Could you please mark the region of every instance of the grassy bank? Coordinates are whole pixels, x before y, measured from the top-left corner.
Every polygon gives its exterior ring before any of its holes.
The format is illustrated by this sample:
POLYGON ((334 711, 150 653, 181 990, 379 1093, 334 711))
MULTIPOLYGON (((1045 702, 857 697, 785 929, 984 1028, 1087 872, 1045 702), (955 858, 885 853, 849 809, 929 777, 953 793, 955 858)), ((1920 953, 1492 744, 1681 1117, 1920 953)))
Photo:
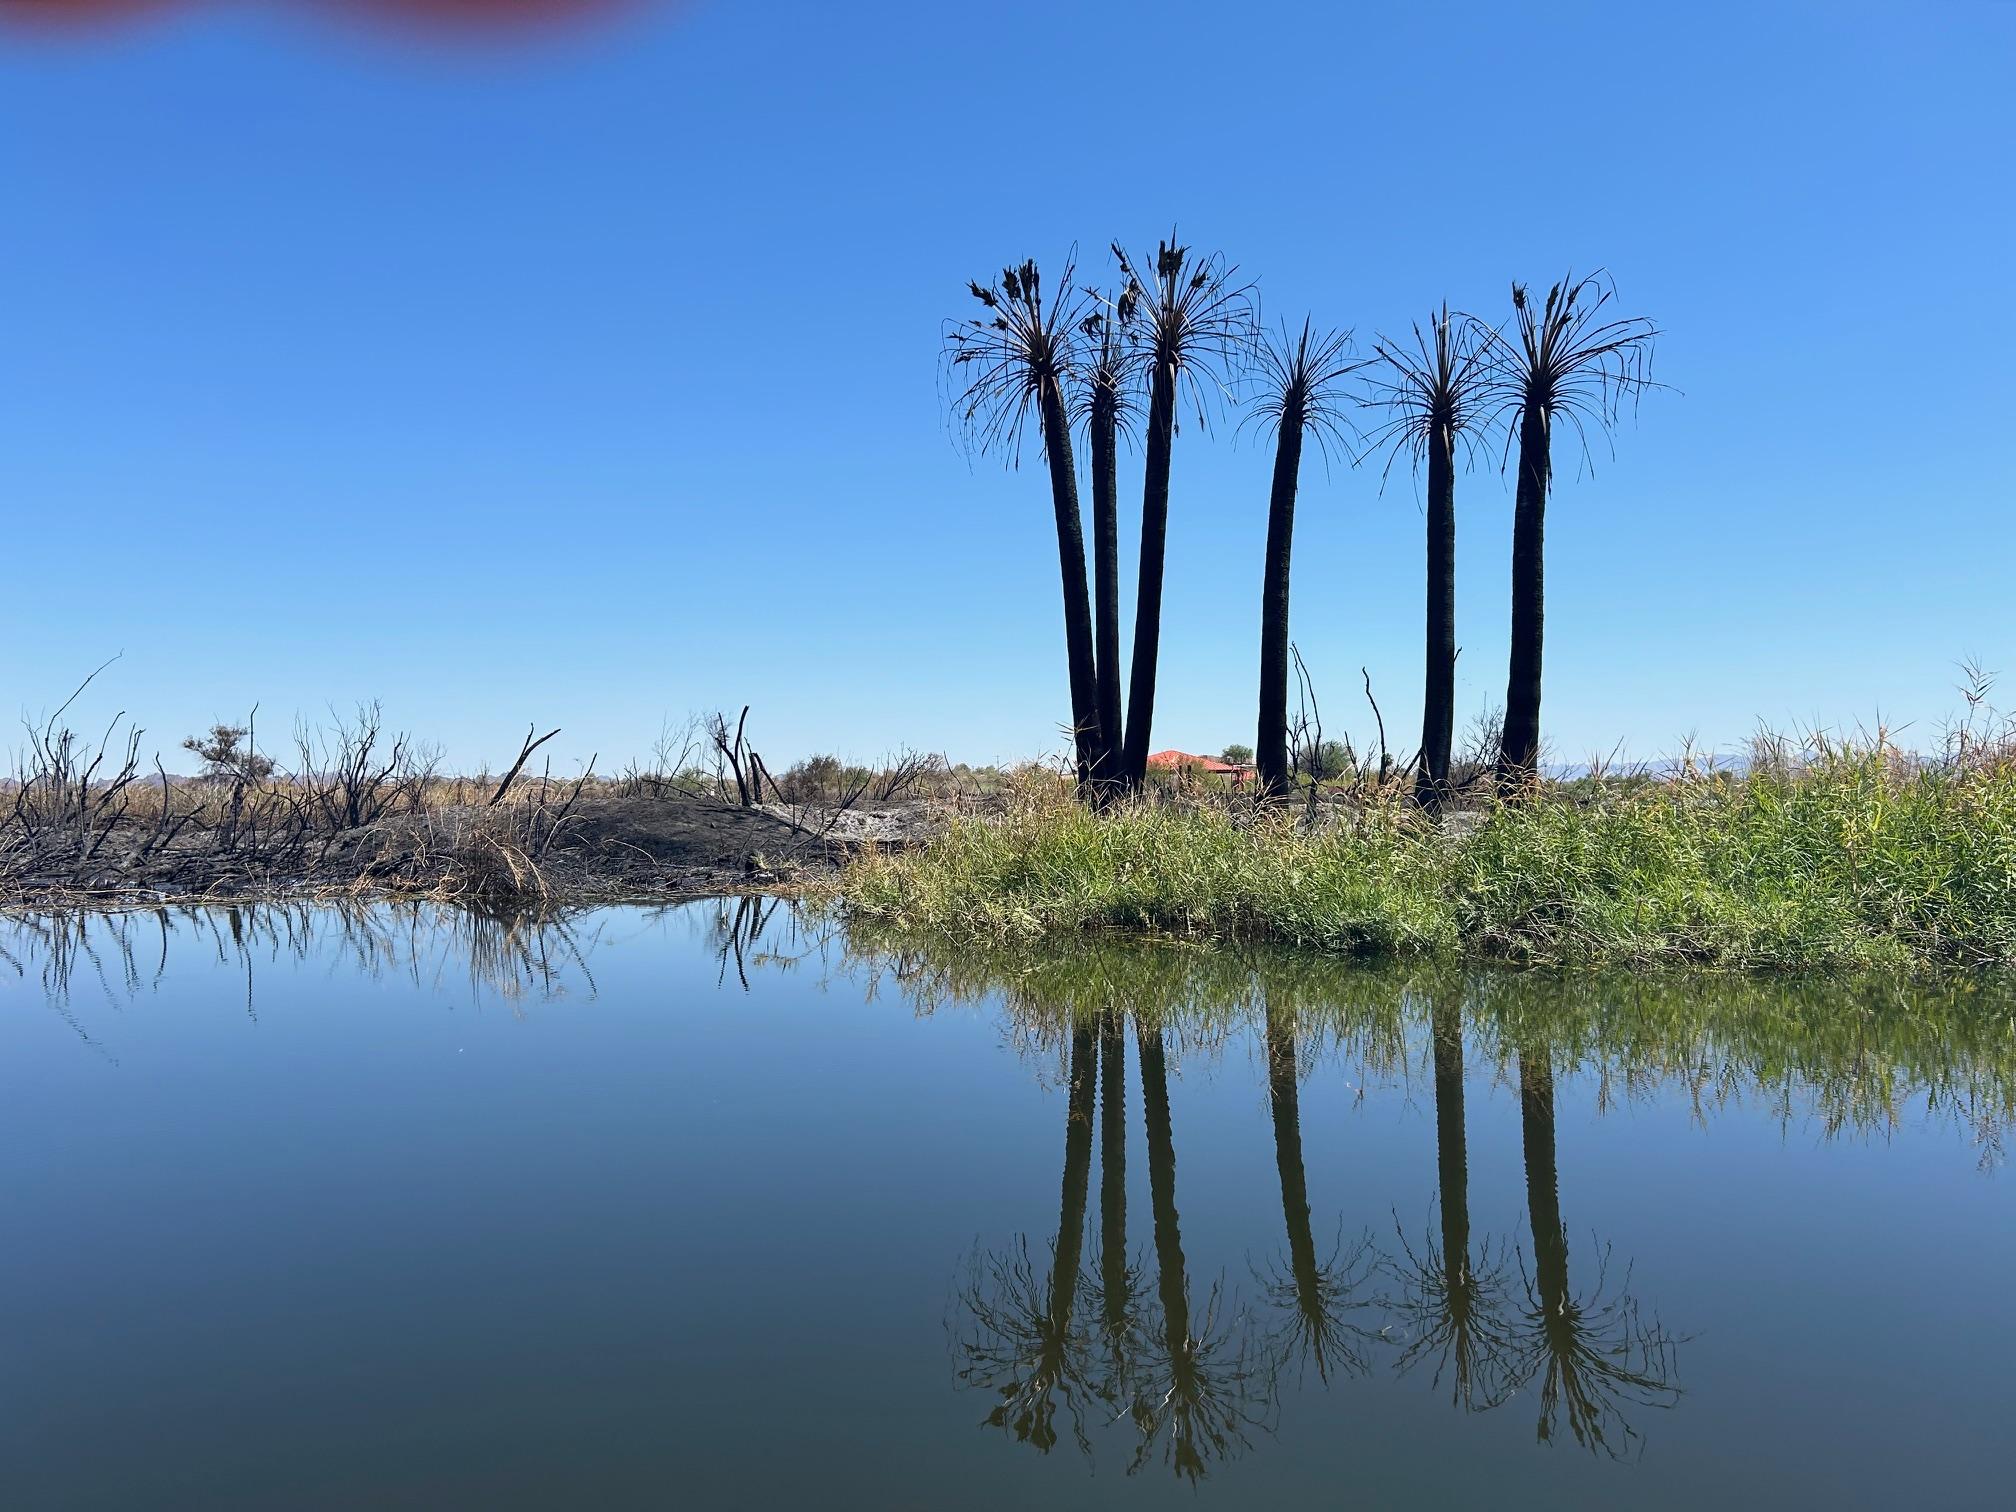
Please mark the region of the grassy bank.
POLYGON ((1883 747, 1818 749, 1756 763, 1745 775, 1688 773, 1668 780, 1586 784, 1433 826, 1401 801, 1371 801, 1326 813, 1319 821, 1222 802, 1146 804, 1094 815, 1053 789, 1027 788, 998 820, 960 820, 923 851, 859 859, 834 885, 834 900, 853 918, 952 939, 999 941, 1117 929, 1216 940, 1261 940, 1352 955, 1476 955, 1537 963, 1699 964, 1744 969, 1994 964, 2016 960, 2016 762, 2005 752, 1927 764, 1883 747))

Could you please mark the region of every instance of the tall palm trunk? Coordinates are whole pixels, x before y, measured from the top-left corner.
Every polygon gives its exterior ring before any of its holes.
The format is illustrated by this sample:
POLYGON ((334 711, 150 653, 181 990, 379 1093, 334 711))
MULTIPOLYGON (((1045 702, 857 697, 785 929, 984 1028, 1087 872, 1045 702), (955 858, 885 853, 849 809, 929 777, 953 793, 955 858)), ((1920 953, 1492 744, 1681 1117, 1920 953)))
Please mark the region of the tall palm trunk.
POLYGON ((1518 1064, 1523 1148, 1531 1234, 1535 1258, 1535 1285, 1545 1313, 1551 1319, 1565 1315, 1568 1292, 1568 1258, 1566 1237, 1560 1210, 1556 1156, 1554 1085, 1550 1065, 1521 1051, 1518 1064))
POLYGON ((1124 1333, 1130 1298, 1126 1227, 1126 1161, 1124 1023, 1117 1008, 1107 1012, 1100 1031, 1101 1076, 1100 1101, 1101 1224, 1100 1253, 1104 1319, 1110 1344, 1117 1349, 1124 1333))
POLYGON ((1270 1108, 1284 1216, 1297 1291, 1306 1306, 1316 1287, 1317 1271, 1299 1123, 1299 1094, 1296 1045, 1293 1033, 1270 1008, 1265 1030, 1270 1108))
POLYGON ((1299 1119, 1299 1092, 1295 1035, 1270 1007, 1265 1031, 1270 1104, 1281 1198, 1289 1249, 1290 1266, 1301 1324, 1320 1379, 1328 1381, 1330 1323, 1322 1291, 1322 1275, 1313 1238, 1299 1119))
POLYGON ((1528 404, 1522 413, 1512 555, 1512 609, 1510 665, 1497 774, 1501 787, 1514 788, 1529 784, 1536 775, 1539 755, 1544 603, 1544 512, 1551 473, 1549 416, 1542 406, 1528 404))
POLYGON ((1186 1269, 1181 1244, 1179 1215, 1175 1200, 1175 1159, 1164 1042, 1161 1033, 1136 1026, 1149 1161, 1151 1207, 1158 1264, 1158 1287, 1171 1360, 1180 1363, 1188 1353, 1189 1315, 1186 1269))
POLYGON ((1100 762, 1102 743, 1099 726, 1090 602, 1087 588, 1085 551, 1075 469, 1067 413, 1060 384, 1053 377, 1043 382, 1040 398, 1042 434, 1051 479, 1063 593, 1070 692, 1077 774, 1082 787, 1100 762))
POLYGON ((1050 1296, 1052 1338, 1062 1340, 1068 1336, 1080 1269, 1091 1163, 1096 1067, 1093 1030, 1088 1026, 1074 1029, 1071 1046, 1065 1160, 1060 1205, 1060 1227, 1054 1248, 1050 1296))
POLYGON ((1454 505, 1455 437, 1452 428, 1437 424, 1428 445, 1426 648, 1421 763, 1417 779, 1416 800, 1431 811, 1438 809, 1448 793, 1454 731, 1454 690, 1456 654, 1455 601, 1456 522, 1454 505))
POLYGON ((1136 614, 1122 776, 1126 787, 1137 791, 1144 783, 1151 736, 1158 661, 1176 396, 1176 371, 1165 363, 1157 363, 1153 374, 1145 443, 1143 508, 1136 614))
POLYGON ((1469 1277, 1469 1214, 1467 1202, 1467 1158, 1462 1028, 1459 1002, 1448 994, 1438 994, 1431 1005, 1439 1199, 1442 1235, 1444 1283, 1452 1300, 1462 1294, 1469 1277))
POLYGON ((1192 1333, 1186 1266, 1175 1199, 1175 1161, 1164 1042, 1160 1031, 1148 1031, 1136 1026, 1146 1128, 1154 1247, 1156 1252, 1164 1352, 1169 1382, 1160 1406, 1169 1413, 1172 1459, 1178 1474, 1195 1483, 1205 1472, 1204 1456, 1197 1442, 1198 1414, 1205 1401, 1207 1383, 1202 1376, 1192 1333))
POLYGON ((1282 794, 1288 790, 1287 707, 1289 672, 1289 603, 1293 524, 1306 414, 1300 404, 1289 404, 1281 414, 1271 488, 1263 576, 1261 647, 1258 722, 1255 747, 1257 771, 1263 792, 1282 794))
POLYGON ((1089 423, 1093 497, 1094 571, 1095 689, 1103 759, 1094 775, 1102 786, 1118 781, 1122 739, 1118 544, 1117 445, 1119 396, 1103 383, 1094 386, 1089 423))

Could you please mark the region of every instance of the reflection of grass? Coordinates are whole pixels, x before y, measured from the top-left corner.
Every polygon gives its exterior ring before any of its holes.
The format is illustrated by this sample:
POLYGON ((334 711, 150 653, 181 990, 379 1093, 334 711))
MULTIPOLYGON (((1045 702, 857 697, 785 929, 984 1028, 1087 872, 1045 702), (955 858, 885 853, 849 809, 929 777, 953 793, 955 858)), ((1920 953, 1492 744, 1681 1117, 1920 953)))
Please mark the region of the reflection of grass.
POLYGON ((1261 1031, 1268 1006, 1291 1019, 1306 1066, 1341 1060, 1356 1081, 1396 1077, 1425 1088, 1429 1076, 1429 1006, 1438 995, 1455 993, 1483 1061, 1505 1068, 1520 1044, 1542 1049, 1563 1074, 1580 1069, 1597 1077, 1599 1105, 1677 1087, 1706 1119, 1721 1108, 1753 1103, 1789 1123, 1808 1117, 1827 1135, 1887 1130, 1907 1115, 1943 1117, 1973 1135, 1991 1157, 2016 1110, 2016 981, 1999 975, 1909 979, 1884 973, 1800 978, 1730 974, 1533 973, 1433 965, 1376 968, 1337 958, 1263 947, 1231 949, 1100 936, 1003 944, 954 943, 868 924, 848 931, 856 962, 887 974, 922 1011, 957 1002, 1004 1004, 1012 1036, 1031 1050, 1054 1048, 1077 1017, 1119 1007, 1162 1026, 1173 1047, 1209 1053, 1261 1031))
POLYGON ((849 914, 966 940, 1047 939, 1092 930, 1146 931, 1217 940, 1269 940, 1343 953, 1476 954, 1539 962, 1685 962, 1747 967, 1855 966, 2016 961, 2016 761, 2005 752, 1923 765, 1887 748, 1824 746, 1793 757, 1778 749, 1746 775, 1695 773, 1668 781, 1602 784, 1573 797, 1559 793, 1485 811, 1473 829, 1442 831, 1401 802, 1361 805, 1314 832, 1291 816, 1142 804, 1094 814, 1055 793, 1028 792, 1000 821, 960 821, 922 852, 862 857, 837 885, 849 914))

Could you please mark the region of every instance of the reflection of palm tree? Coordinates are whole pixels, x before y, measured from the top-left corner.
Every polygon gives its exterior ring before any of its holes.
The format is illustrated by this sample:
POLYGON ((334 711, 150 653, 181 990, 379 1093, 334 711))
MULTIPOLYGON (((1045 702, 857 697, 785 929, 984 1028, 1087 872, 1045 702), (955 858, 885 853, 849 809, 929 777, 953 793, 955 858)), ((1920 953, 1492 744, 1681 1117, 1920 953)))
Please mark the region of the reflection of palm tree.
POLYGON ((1175 1195, 1175 1160, 1163 1037, 1136 1023, 1147 1139, 1154 1244, 1158 1268, 1159 1340, 1149 1330, 1135 1383, 1132 1416, 1142 1438, 1131 1469, 1142 1466, 1168 1429, 1165 1453, 1176 1473, 1194 1482, 1207 1473, 1209 1459, 1243 1448, 1254 1405, 1249 1399, 1250 1374, 1240 1351, 1229 1349, 1229 1331, 1217 1327, 1223 1287, 1214 1283, 1206 1299, 1202 1319, 1193 1319, 1175 1195))
POLYGON ((1110 1008, 1102 1014, 1100 1026, 1100 1208, 1101 1224, 1099 1285, 1102 1323, 1109 1351, 1112 1388, 1108 1399, 1116 1399, 1127 1369, 1126 1340, 1132 1327, 1134 1273, 1129 1260, 1126 1228, 1125 1021, 1119 1010, 1110 1008))
POLYGON ((1076 1299, 1089 1185, 1096 1074, 1092 1029, 1083 1026, 1072 1031, 1060 1221, 1047 1283, 1038 1280, 1024 1240, 1008 1256, 992 1257, 980 1266, 964 1298, 976 1327, 962 1343, 961 1382, 993 1391, 1000 1399, 984 1420, 988 1426, 1010 1429, 1018 1439, 1046 1452, 1058 1442, 1055 1421, 1059 1402, 1067 1410, 1079 1448, 1089 1452, 1080 1397, 1090 1388, 1086 1340, 1076 1321, 1076 1299))
POLYGON ((1533 1272, 1528 1278, 1528 1335, 1517 1379, 1540 1377, 1539 1440, 1550 1443, 1562 1416, 1578 1444, 1617 1456, 1639 1436, 1623 1414, 1627 1406, 1671 1407, 1680 1391, 1670 1384, 1675 1342, 1656 1321, 1643 1323, 1636 1302, 1621 1288, 1613 1295, 1606 1294, 1607 1251, 1593 1293, 1581 1300, 1571 1294, 1567 1238, 1560 1211, 1556 1158, 1554 1086, 1549 1059, 1522 1050, 1518 1058, 1523 1143, 1534 1258, 1533 1272))
POLYGON ((1399 1276, 1406 1289, 1399 1309, 1412 1325, 1412 1336, 1397 1365, 1402 1372, 1431 1357, 1435 1361, 1434 1380, 1439 1386, 1445 1370, 1451 1375, 1452 1403, 1467 1410, 1483 1410, 1499 1403, 1507 1390, 1502 1359, 1507 1340, 1499 1310, 1503 1300, 1503 1265, 1492 1259, 1489 1245, 1472 1260, 1468 1203, 1462 1026, 1460 1000, 1444 992, 1430 1002, 1436 1124, 1440 1232, 1439 1258, 1430 1251, 1418 1257, 1402 1241, 1406 1262, 1399 1276))
POLYGON ((1364 1304, 1351 1301, 1351 1293, 1364 1278, 1362 1264, 1369 1251, 1369 1241, 1362 1242, 1341 1265, 1334 1253, 1327 1263, 1318 1260, 1312 1233, 1299 1125, 1298 1063, 1295 1035, 1284 1014, 1268 1006, 1264 1034, 1275 1148, 1289 1248, 1289 1276, 1268 1284, 1269 1297, 1290 1310, 1290 1321, 1282 1350, 1314 1364, 1320 1379, 1327 1383, 1333 1362, 1347 1373, 1361 1373, 1369 1366, 1361 1347, 1372 1335, 1345 1320, 1345 1311, 1364 1304))

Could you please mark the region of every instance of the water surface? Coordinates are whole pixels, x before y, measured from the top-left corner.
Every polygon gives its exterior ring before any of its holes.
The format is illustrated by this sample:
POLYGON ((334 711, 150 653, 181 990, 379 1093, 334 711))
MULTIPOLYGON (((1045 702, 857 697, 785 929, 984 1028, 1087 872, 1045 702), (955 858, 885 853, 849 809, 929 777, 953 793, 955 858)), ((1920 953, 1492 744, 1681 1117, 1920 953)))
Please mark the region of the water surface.
POLYGON ((2003 1505, 2015 1204, 2001 1163, 2016 1099, 2015 999, 2003 986, 1386 973, 1303 959, 1112 947, 999 958, 849 939, 755 901, 512 924, 413 908, 197 910, 0 920, 0 1504, 12 1507, 1091 1507, 1287 1503, 1399 1506, 2003 1505))

